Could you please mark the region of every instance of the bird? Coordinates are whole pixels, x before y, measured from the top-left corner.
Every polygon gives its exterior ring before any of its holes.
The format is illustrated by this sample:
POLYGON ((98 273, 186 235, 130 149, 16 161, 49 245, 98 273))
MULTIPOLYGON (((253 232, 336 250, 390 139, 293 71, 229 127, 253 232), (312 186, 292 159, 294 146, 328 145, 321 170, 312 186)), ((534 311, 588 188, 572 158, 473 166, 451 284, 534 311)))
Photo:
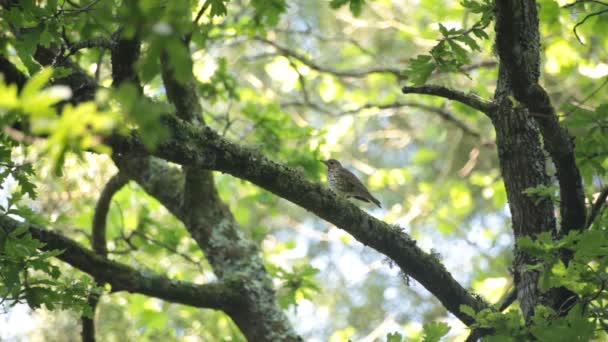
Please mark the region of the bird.
POLYGON ((332 159, 320 161, 327 166, 327 176, 329 188, 340 196, 352 197, 362 201, 370 203, 371 202, 375 204, 380 208, 382 208, 379 201, 374 197, 370 193, 358 178, 351 172, 342 166, 339 161, 332 159))

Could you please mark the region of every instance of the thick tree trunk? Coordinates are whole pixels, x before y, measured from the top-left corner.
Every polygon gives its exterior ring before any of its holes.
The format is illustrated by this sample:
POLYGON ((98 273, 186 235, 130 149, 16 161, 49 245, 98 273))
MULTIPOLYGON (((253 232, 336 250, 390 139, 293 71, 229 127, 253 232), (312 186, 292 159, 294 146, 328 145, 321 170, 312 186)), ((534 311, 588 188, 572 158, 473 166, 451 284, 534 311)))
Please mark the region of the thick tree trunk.
MULTIPOLYGON (((493 119, 496 131, 500 165, 509 201, 515 238, 535 235, 542 232, 551 232, 555 237, 574 229, 582 229, 585 223, 585 211, 582 181, 574 157, 574 147, 566 130, 560 126, 554 109, 547 93, 538 83, 540 75, 540 34, 536 1, 530 0, 496 0, 496 46, 500 58, 499 71, 495 100, 499 107, 497 114, 493 119), (522 192, 528 188, 543 185, 551 185, 551 181, 546 172, 544 148, 557 170, 557 178, 560 188, 560 213, 562 217, 561 230, 557 230, 553 205, 548 198, 535 203, 534 199, 522 192), (520 103, 514 104, 509 97, 514 96, 520 103)), ((526 322, 530 319, 537 304, 544 304, 557 310, 563 309, 562 305, 572 294, 564 289, 555 289, 541 298, 537 286, 539 271, 526 270, 526 266, 536 262, 532 257, 516 250, 514 269, 517 294, 526 322)))

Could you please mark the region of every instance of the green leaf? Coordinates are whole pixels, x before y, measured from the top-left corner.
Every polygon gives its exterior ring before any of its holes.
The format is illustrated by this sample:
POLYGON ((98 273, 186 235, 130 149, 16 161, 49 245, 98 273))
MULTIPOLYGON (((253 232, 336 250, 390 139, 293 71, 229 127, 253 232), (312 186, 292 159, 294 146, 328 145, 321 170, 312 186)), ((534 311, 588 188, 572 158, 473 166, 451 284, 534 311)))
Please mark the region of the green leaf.
POLYGON ((169 63, 176 79, 182 84, 185 84, 191 80, 192 74, 192 61, 187 47, 178 39, 171 39, 165 42, 166 50, 168 55, 169 63))
POLYGON ((46 67, 29 79, 30 80, 26 83, 21 92, 21 96, 22 100, 26 100, 29 98, 35 97, 42 88, 50 79, 53 74, 53 69, 49 67, 46 67))
POLYGON ((435 70, 436 66, 431 55, 419 55, 411 61, 407 70, 403 73, 408 76, 408 79, 415 85, 422 85, 427 81, 431 74, 435 70))
POLYGON ((407 340, 400 334, 396 332, 391 333, 387 334, 386 338, 386 342, 403 342, 407 340))
POLYGON ((254 20, 255 22, 264 26, 273 26, 277 25, 281 14, 286 11, 287 7, 285 0, 252 0, 251 4, 252 4, 255 10, 254 20))
POLYGON ((210 4, 211 8, 210 9, 210 16, 212 17, 219 16, 223 16, 227 14, 227 9, 224 3, 226 1, 224 0, 206 0, 204 5, 202 6, 209 6, 206 4, 210 4))
POLYGON ((363 7, 365 3, 365 0, 334 0, 330 1, 330 7, 334 9, 340 8, 341 7, 347 4, 349 4, 349 8, 352 14, 356 17, 360 16, 362 12, 363 7))
POLYGON ((442 322, 433 322, 424 324, 423 329, 423 342, 438 342, 444 336, 449 332, 450 328, 446 323, 442 322))
POLYGON ((476 311, 471 307, 467 305, 460 305, 459 309, 460 309, 461 312, 471 317, 471 318, 475 318, 476 316, 476 311))
POLYGON ((21 225, 18 227, 8 235, 14 238, 24 234, 29 231, 29 227, 25 225, 21 225))

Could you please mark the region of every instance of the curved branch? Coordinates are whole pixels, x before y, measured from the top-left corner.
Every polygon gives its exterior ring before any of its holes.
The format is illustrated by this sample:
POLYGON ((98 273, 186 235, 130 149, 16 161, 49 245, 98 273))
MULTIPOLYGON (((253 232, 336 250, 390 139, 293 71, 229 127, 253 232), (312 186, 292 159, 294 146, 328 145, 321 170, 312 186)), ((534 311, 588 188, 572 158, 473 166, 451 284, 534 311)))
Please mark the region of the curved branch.
MULTIPOLYGON (((108 250, 107 252, 106 230, 107 216, 113 195, 123 187, 127 183, 128 179, 119 173, 109 178, 111 179, 107 182, 98 199, 93 218, 91 242, 93 250, 97 255, 107 258, 108 250)), ((93 317, 88 317, 83 315, 81 318, 82 324, 82 329, 81 334, 83 342, 95 342, 95 322, 93 317)), ((88 302, 91 307, 94 313, 100 297, 94 293, 88 295, 88 302)), ((100 280, 96 279, 97 283, 100 280)))
POLYGON ((580 44, 584 45, 584 44, 580 38, 577 31, 577 28, 582 25, 589 19, 595 16, 598 16, 608 12, 608 9, 598 11, 594 12, 587 15, 573 27, 573 32, 580 44))
MULTIPOLYGON (((410 237, 399 227, 385 223, 367 214, 351 203, 338 197, 327 189, 302 178, 299 172, 270 160, 256 152, 242 147, 227 140, 209 128, 197 129, 172 116, 166 116, 164 120, 168 129, 173 132, 173 138, 160 145, 154 153, 157 157, 180 164, 221 171, 251 182, 310 211, 353 235, 359 241, 386 255, 396 262, 406 274, 410 275, 436 296, 447 309, 468 325, 474 323, 472 318, 460 312, 459 305, 467 305, 479 311, 487 306, 484 302, 474 297, 455 280, 442 264, 429 254, 422 251, 410 237)), ((112 136, 105 141, 113 147, 114 151, 146 154, 144 146, 135 136, 127 137, 112 136)))
POLYGON ((432 95, 448 99, 457 101, 470 107, 480 111, 489 117, 492 118, 496 109, 496 105, 477 96, 472 94, 468 94, 445 87, 434 85, 425 85, 416 87, 406 86, 401 89, 404 94, 417 94, 432 95))
POLYGON ((240 302, 238 290, 241 282, 236 280, 231 281, 217 282, 199 285, 172 279, 150 272, 138 270, 123 264, 106 259, 85 248, 76 242, 56 232, 28 222, 20 222, 7 216, 0 216, 0 226, 9 231, 14 230, 21 226, 26 225, 33 237, 45 243, 44 250, 63 250, 63 254, 56 256, 61 260, 103 282, 110 283, 113 292, 122 291, 133 293, 139 293, 164 300, 202 308, 224 310, 238 306, 240 302))
POLYGON ((120 173, 118 173, 110 178, 110 179, 106 184, 99 197, 96 206, 93 218, 92 231, 92 247, 95 253, 103 257, 107 257, 108 254, 106 240, 106 220, 112 198, 116 192, 117 192, 129 181, 126 177, 120 173))

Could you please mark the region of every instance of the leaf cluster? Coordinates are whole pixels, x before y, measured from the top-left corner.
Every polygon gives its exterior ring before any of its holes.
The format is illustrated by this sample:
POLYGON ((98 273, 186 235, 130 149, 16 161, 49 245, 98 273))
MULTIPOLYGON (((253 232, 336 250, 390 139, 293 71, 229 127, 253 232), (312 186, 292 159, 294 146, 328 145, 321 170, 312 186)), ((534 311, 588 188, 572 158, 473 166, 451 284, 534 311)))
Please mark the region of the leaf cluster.
POLYGON ((447 28, 443 24, 439 23, 439 30, 442 36, 438 43, 429 51, 429 54, 421 54, 412 59, 405 73, 414 85, 419 85, 424 84, 435 70, 442 72, 461 72, 461 68, 471 62, 470 54, 482 50, 476 40, 488 39, 489 37, 485 30, 494 19, 493 10, 494 5, 492 0, 484 0, 480 2, 476 1, 464 0, 461 5, 473 13, 480 15, 480 19, 468 29, 447 28))

